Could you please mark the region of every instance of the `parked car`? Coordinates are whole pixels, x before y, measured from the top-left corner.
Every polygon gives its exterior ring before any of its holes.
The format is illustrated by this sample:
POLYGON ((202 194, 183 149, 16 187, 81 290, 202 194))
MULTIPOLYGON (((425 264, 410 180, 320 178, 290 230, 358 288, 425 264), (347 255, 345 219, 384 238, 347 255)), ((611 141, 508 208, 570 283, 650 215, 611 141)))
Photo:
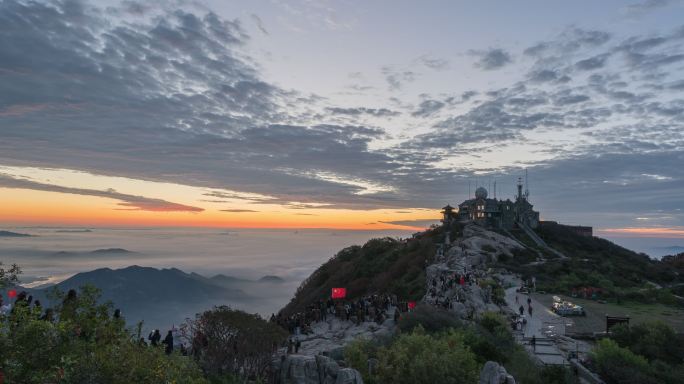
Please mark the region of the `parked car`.
POLYGON ((555 313, 561 316, 586 316, 586 313, 583 307, 568 302, 564 302, 555 309, 555 313))

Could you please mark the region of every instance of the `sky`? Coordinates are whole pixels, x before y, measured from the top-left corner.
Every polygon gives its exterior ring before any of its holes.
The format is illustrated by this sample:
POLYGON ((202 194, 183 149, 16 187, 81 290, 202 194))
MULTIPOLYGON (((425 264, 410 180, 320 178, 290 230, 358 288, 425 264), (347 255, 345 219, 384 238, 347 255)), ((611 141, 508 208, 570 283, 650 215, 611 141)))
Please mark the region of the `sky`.
POLYGON ((0 223, 9 226, 147 226, 276 228, 417 229, 435 220, 442 205, 461 203, 478 184, 497 191, 498 198, 514 197, 516 179, 528 170, 530 199, 545 220, 594 226, 597 234, 615 238, 684 239, 684 2, 663 0, 550 2, 546 1, 242 1, 0 1, 0 223))

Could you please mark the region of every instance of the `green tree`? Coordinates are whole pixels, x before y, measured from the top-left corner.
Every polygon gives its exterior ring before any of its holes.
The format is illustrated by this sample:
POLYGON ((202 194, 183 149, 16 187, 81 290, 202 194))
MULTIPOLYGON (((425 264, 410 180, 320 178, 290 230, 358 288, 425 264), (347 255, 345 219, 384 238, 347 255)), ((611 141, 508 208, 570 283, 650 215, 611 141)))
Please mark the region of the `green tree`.
POLYGON ((245 379, 257 380, 266 379, 272 359, 274 347, 279 345, 287 339, 287 332, 274 323, 266 321, 256 314, 250 314, 224 306, 219 306, 197 315, 194 320, 190 320, 181 327, 184 337, 190 340, 197 359, 201 367, 212 376, 228 374, 245 379))
MULTIPOLYGON (((10 315, 0 321, 0 369, 9 383, 41 384, 46 383, 172 383, 176 382, 191 383, 206 383, 202 373, 192 359, 178 355, 166 356, 161 348, 141 346, 130 332, 126 330, 123 319, 112 317, 112 304, 98 304, 99 291, 92 287, 85 287, 68 303, 69 315, 64 312, 64 305, 57 306, 54 310, 56 320, 41 318, 40 310, 19 301, 10 315)), ((57 297, 64 296, 58 293, 57 297)))
POLYGON ((0 290, 4 290, 6 288, 14 285, 19 282, 19 276, 21 273, 21 269, 17 264, 13 264, 7 268, 3 267, 3 263, 0 261, 0 290))

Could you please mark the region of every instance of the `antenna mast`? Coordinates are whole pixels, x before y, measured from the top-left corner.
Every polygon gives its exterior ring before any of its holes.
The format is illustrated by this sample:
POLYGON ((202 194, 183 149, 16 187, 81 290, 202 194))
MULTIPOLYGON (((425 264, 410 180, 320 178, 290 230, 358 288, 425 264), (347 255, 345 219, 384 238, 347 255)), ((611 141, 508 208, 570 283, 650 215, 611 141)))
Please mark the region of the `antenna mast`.
POLYGON ((493 192, 494 194, 494 199, 496 199, 496 181, 494 178, 494 184, 493 182, 494 186, 493 192))
POLYGON ((529 170, 525 169, 525 199, 527 200, 529 197, 529 191, 528 186, 529 188, 528 181, 528 171, 529 170))

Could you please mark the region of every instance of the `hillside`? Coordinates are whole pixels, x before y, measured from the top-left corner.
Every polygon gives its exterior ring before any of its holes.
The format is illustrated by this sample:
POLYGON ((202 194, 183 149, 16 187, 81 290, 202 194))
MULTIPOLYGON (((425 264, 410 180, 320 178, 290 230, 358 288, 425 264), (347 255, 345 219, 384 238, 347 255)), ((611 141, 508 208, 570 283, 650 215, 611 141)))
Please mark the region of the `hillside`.
POLYGON ((532 245, 514 230, 510 232, 516 237, 520 237, 521 242, 527 245, 527 249, 516 254, 513 258, 500 260, 497 265, 529 277, 535 276, 538 289, 553 292, 568 294, 574 288, 591 287, 600 288, 605 296, 616 298, 620 297, 640 300, 645 299, 639 292, 654 284, 665 286, 680 282, 681 278, 669 264, 653 259, 645 254, 640 254, 622 247, 602 238, 583 236, 570 231, 564 225, 545 225, 536 232, 552 248, 564 254, 567 258, 563 259, 541 252, 548 259, 539 261, 537 251, 543 251, 532 245))
POLYGON ((300 311, 313 301, 329 297, 332 287, 346 287, 348 297, 356 297, 371 293, 384 293, 395 294, 401 298, 417 300, 421 299, 425 293, 425 267, 427 262, 433 259, 441 233, 441 229, 434 229, 417 234, 412 238, 404 240, 389 238, 372 239, 362 246, 355 245, 342 250, 320 267, 301 284, 290 303, 283 310, 284 314, 300 311))
MULTIPOLYGON (((511 255, 496 254, 497 261, 493 266, 503 268, 527 277, 535 276, 539 290, 568 294, 573 288, 594 287, 602 289, 606 297, 621 297, 637 300, 648 300, 645 289, 652 283, 665 286, 676 285, 682 282, 682 277, 668 264, 624 248, 600 237, 585 237, 568 230, 562 225, 546 225, 536 233, 550 246, 565 255, 568 259, 562 259, 547 250, 539 248, 522 231, 496 232, 525 246, 521 249, 513 249, 511 255)), ((420 300, 425 293, 425 262, 432 262, 439 243, 443 241, 445 234, 443 228, 439 227, 417 234, 412 238, 401 240, 387 238, 370 240, 362 246, 352 246, 342 250, 316 270, 311 276, 302 283, 291 302, 283 309, 283 315, 300 311, 310 303, 329 296, 333 287, 346 287, 348 297, 358 297, 366 294, 389 293, 405 299, 420 300)), ((455 222, 449 233, 452 240, 462 235, 462 225, 455 222)), ((667 289, 658 292, 669 297, 667 289)), ((671 297, 664 300, 671 303, 671 297)))

